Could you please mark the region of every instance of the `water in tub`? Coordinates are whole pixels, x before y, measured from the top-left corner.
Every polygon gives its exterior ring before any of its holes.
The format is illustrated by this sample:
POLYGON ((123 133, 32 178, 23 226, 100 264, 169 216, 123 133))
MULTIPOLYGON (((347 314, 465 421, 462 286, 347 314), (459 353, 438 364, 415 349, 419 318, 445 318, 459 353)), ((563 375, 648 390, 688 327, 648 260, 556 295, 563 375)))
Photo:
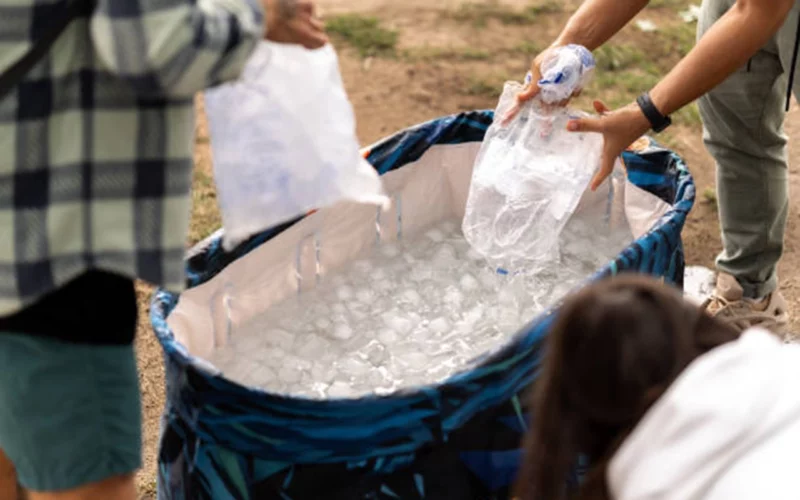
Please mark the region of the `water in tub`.
POLYGON ((500 275, 471 249, 461 233, 459 220, 445 221, 406 239, 377 246, 374 252, 326 277, 318 287, 275 306, 262 315, 239 327, 228 346, 216 350, 209 360, 231 380, 277 393, 323 399, 390 393, 400 389, 439 382, 474 365, 477 359, 505 345, 523 326, 612 259, 633 239, 626 223, 614 231, 599 231, 591 221, 574 218, 561 235, 561 257, 553 265, 533 276, 500 275))

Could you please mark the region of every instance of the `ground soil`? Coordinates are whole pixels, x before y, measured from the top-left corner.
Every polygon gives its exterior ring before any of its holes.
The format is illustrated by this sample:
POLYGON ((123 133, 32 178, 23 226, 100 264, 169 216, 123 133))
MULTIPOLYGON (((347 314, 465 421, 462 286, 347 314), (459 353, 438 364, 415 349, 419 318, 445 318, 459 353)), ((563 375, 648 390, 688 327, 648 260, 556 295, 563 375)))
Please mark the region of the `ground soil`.
MULTIPOLYGON (((394 54, 364 58, 347 40, 336 39, 345 82, 357 114, 359 135, 364 145, 405 127, 433 118, 465 110, 492 108, 504 79, 522 79, 532 54, 551 40, 565 20, 574 2, 531 2, 520 0, 496 3, 476 2, 492 10, 467 9, 461 0, 438 1, 410 0, 402 3, 380 0, 319 0, 322 15, 327 19, 346 13, 378 17, 386 28, 398 31, 399 37, 394 54), (533 4, 547 13, 533 19, 509 20, 500 14, 529 7, 533 4)), ((676 125, 665 141, 685 158, 697 182, 698 201, 684 231, 688 263, 711 266, 720 246, 715 199, 713 195, 714 167, 702 144, 699 122, 690 117, 676 125)), ((153 335, 148 319, 149 287, 142 284, 139 288, 141 315, 137 344, 144 408, 144 466, 137 480, 143 498, 154 498, 159 419, 164 403, 164 388, 162 352, 153 335)), ((689 4, 684 0, 662 0, 642 15, 664 29, 662 33, 645 33, 632 27, 614 40, 621 46, 635 45, 646 56, 659 49, 664 63, 656 70, 664 70, 681 55, 681 47, 663 54, 675 29, 686 35, 677 13, 689 4)), ((198 101, 201 119, 198 125, 193 223, 189 245, 208 234, 219 225, 210 167, 208 137, 202 117, 202 102, 198 101)), ((786 243, 786 254, 781 265, 781 284, 795 317, 800 317, 800 258, 798 254, 800 205, 796 202, 791 205, 786 243)), ((597 93, 613 102, 624 102, 643 89, 636 78, 647 61, 641 61, 597 93)), ((787 119, 787 131, 791 138, 791 190, 796 194, 800 183, 800 112, 794 109, 787 119)), ((578 105, 587 106, 587 100, 581 100, 578 105)), ((796 322, 793 331, 800 331, 796 322)))

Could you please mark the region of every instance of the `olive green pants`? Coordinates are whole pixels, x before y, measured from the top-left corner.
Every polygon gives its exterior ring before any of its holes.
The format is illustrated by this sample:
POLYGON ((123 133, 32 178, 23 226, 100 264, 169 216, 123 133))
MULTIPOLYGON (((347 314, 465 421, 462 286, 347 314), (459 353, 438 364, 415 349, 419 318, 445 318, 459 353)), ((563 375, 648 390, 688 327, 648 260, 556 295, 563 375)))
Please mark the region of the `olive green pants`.
MULTIPOLYGON (((789 71, 792 62, 798 19, 797 5, 775 37, 744 66, 698 102, 704 125, 704 144, 716 162, 717 190, 723 249, 717 260, 717 269, 735 276, 745 290, 745 296, 752 298, 765 297, 777 288, 777 264, 782 255, 788 208, 787 138, 783 130, 789 71)), ((704 0, 698 25, 698 39, 734 4, 736 0, 704 0)))

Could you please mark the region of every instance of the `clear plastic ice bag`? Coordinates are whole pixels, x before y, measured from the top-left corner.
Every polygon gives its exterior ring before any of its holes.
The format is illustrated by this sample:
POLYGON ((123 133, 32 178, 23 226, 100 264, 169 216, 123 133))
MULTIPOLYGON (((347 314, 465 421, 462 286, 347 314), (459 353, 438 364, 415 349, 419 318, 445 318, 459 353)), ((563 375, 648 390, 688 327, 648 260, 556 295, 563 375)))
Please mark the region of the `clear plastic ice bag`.
POLYGON ((355 130, 354 112, 344 89, 336 53, 331 45, 312 51, 296 46, 265 42, 259 43, 239 80, 205 91, 205 105, 209 123, 215 179, 225 229, 223 243, 227 251, 251 235, 316 209, 344 200, 383 205, 388 203, 378 174, 361 156, 355 130))
MULTIPOLYGON (((562 108, 545 107, 536 99, 523 105, 518 115, 506 125, 497 120, 488 130, 476 160, 463 223, 463 232, 472 247, 491 263, 501 266, 517 266, 527 272, 535 272, 559 259, 559 236, 580 201, 600 163, 603 141, 602 134, 567 132, 566 125, 568 120, 585 114, 562 108)), ((516 102, 516 96, 522 89, 520 84, 511 82, 506 84, 495 113, 497 117, 503 116, 516 102)))

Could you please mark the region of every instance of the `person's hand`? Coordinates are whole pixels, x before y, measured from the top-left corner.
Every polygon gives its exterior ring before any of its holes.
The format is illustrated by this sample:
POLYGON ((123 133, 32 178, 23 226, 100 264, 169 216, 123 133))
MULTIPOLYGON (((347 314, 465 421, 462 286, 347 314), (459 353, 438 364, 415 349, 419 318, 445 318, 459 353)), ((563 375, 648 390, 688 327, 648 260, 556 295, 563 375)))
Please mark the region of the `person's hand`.
MULTIPOLYGON (((513 119, 519 112, 524 103, 533 99, 540 93, 541 89, 537 83, 542 79, 541 67, 543 62, 558 47, 554 46, 545 50, 535 57, 531 65, 531 69, 526 76, 524 88, 517 96, 517 101, 506 113, 502 119, 503 123, 507 123, 513 119)), ((580 93, 578 89, 570 98, 550 106, 561 107, 566 106, 572 97, 577 97, 580 93)))
POLYGON ((616 159, 621 156, 624 151, 650 129, 651 125, 636 103, 631 104, 615 111, 610 111, 601 101, 594 101, 594 109, 602 116, 570 120, 567 125, 567 130, 575 132, 594 132, 603 134, 604 142, 600 168, 591 182, 592 191, 597 189, 613 171, 616 159))
POLYGON ((311 0, 262 0, 265 10, 267 26, 266 38, 271 41, 281 43, 301 45, 308 49, 317 49, 329 42, 322 21, 315 17, 314 4, 311 0))

